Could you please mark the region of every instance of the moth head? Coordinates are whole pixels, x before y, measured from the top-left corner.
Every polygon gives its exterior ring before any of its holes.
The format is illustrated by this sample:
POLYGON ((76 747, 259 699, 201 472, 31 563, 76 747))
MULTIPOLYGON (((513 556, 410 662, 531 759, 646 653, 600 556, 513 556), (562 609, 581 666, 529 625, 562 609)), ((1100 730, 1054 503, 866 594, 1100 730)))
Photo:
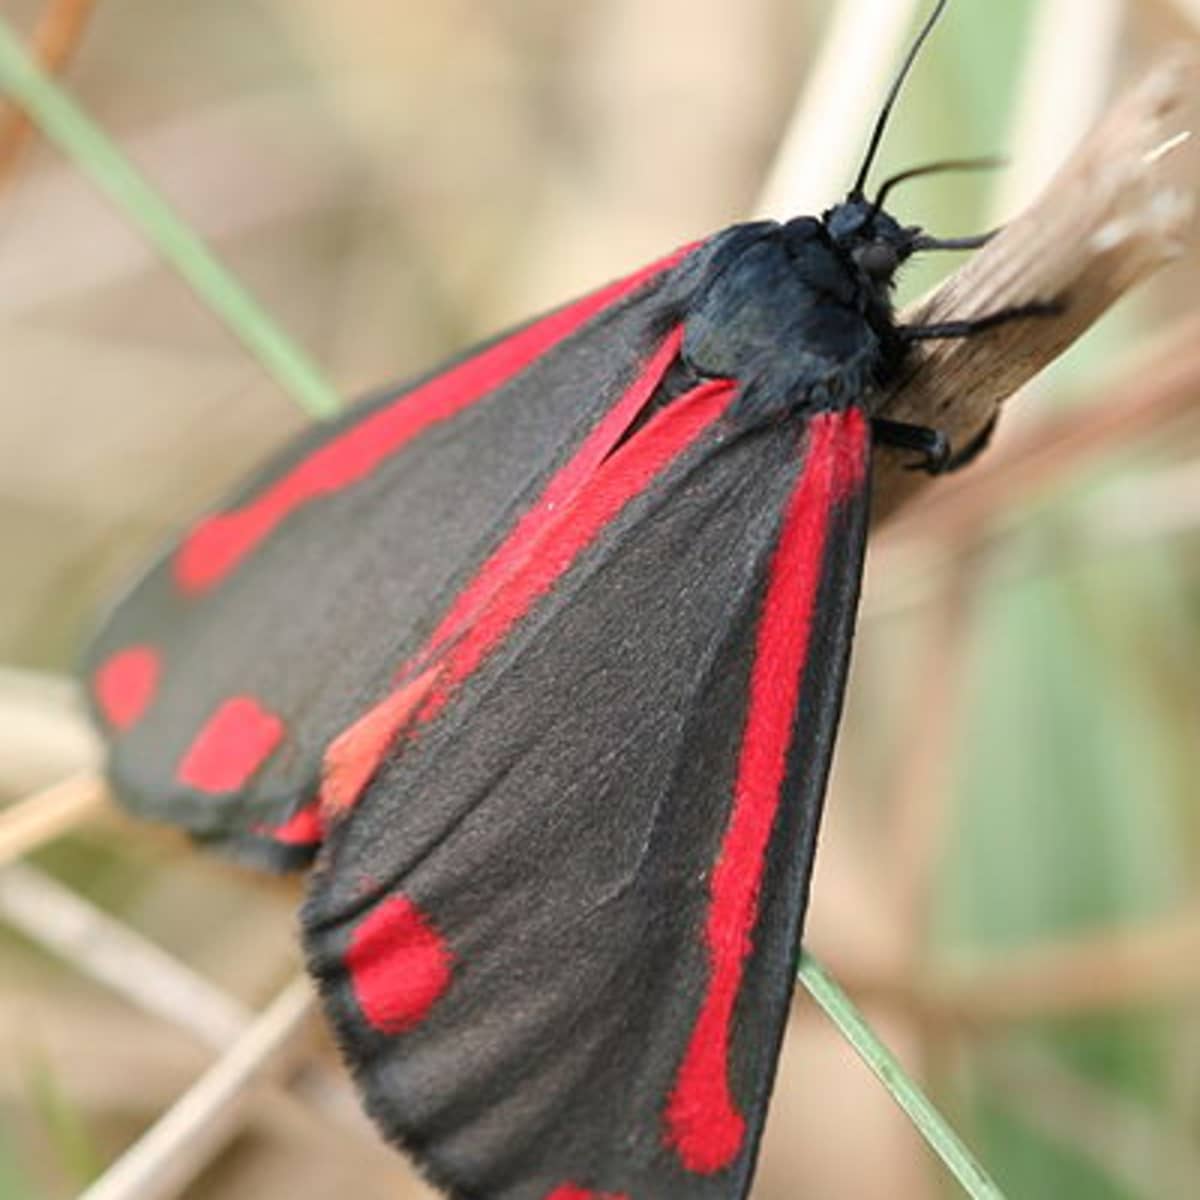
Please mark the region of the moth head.
POLYGON ((903 226, 874 202, 852 194, 847 200, 824 212, 822 221, 830 237, 843 253, 876 287, 885 290, 891 286, 896 272, 903 262, 909 258, 917 247, 922 234, 920 228, 903 226))
POLYGON ((855 265, 877 292, 888 292, 898 267, 918 248, 919 229, 903 227, 882 208, 888 190, 911 172, 884 182, 874 199, 868 199, 865 191, 869 173, 880 147, 887 124, 903 85, 921 49, 946 9, 949 0, 937 0, 919 31, 890 87, 876 120, 857 176, 846 199, 822 215, 822 222, 834 243, 855 265))

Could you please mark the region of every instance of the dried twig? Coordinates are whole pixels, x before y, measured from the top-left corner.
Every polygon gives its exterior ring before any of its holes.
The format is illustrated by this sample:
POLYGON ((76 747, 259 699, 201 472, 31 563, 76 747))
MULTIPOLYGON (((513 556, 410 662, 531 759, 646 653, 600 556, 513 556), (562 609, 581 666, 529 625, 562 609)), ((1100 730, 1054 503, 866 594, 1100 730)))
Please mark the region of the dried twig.
POLYGON ((917 1015, 922 1021, 959 1030, 978 1031, 1051 1018, 1120 1011, 1155 1006, 1191 1006, 1200 995, 1200 911, 1191 908, 1153 923, 1077 935, 989 956, 980 961, 933 968, 917 979, 894 967, 875 970, 858 960, 835 958, 831 967, 860 1004, 879 1004, 917 1015))
MULTIPOLYGON (((49 0, 31 40, 31 50, 47 73, 56 74, 66 66, 81 40, 95 0, 49 0)), ((0 185, 12 169, 32 132, 32 126, 27 115, 15 105, 5 104, 0 112, 0 185)))
POLYGON ((944 1017, 968 1025, 982 1025, 1053 1016, 1077 1015, 1147 1005, 1192 1004, 1200 993, 1200 912, 1192 910, 1149 926, 1100 931, 1005 954, 987 962, 944 971, 926 985, 944 1017))
POLYGON ((1085 419, 1075 412, 1044 418, 961 476, 945 481, 935 494, 919 498, 888 526, 887 542, 899 542, 919 530, 922 538, 955 546, 958 554, 1012 504, 1030 504, 1043 491, 1073 471, 1107 454, 1131 447, 1194 410, 1200 389, 1200 317, 1183 321, 1145 351, 1138 353, 1087 411, 1085 419))
MULTIPOLYGON (((1191 208, 1191 194, 1170 179, 1170 155, 1162 152, 1183 130, 1184 104, 1195 78, 1193 63, 1180 57, 1164 61, 1114 107, 1061 170, 1039 199, 968 263, 926 298, 904 312, 902 320, 911 324, 972 318, 1015 305, 1059 299, 1065 307, 1058 315, 1015 322, 974 338, 928 343, 919 350, 909 376, 893 388, 882 408, 893 418, 934 426, 946 432, 954 445, 966 446, 986 428, 1005 399, 1078 337, 1131 286, 1177 255, 1191 208)), ((879 514, 890 512, 924 485, 925 477, 904 469, 903 456, 884 452, 876 475, 879 514)))
POLYGON ((1063 1057, 1040 1048, 1007 1045, 982 1057, 982 1072, 991 1093, 1006 1102, 1032 1127, 1091 1162, 1122 1195, 1143 1200, 1193 1196, 1200 1176, 1200 1159, 1191 1130, 1181 1121, 1167 1120, 1159 1107, 1114 1086, 1105 1086, 1064 1065, 1063 1057))
POLYGON ((1105 497, 1090 510, 1087 531, 1098 547, 1124 547, 1132 544, 1176 536, 1200 528, 1200 463, 1193 459, 1175 466, 1163 468, 1151 476, 1115 490, 1114 494, 1105 497))
POLYGON ((76 827, 84 820, 103 809, 107 801, 107 792, 102 781, 95 775, 85 773, 70 777, 59 784, 35 794, 0 814, 0 864, 11 861, 76 827))
POLYGON ((99 739, 82 715, 77 684, 64 676, 0 666, 0 795, 14 797, 28 795, 77 771, 95 767, 99 759, 99 739))
POLYGON ((262 1080, 282 1074, 308 1050, 313 997, 307 979, 298 979, 287 986, 230 1050, 136 1143, 85 1193, 81 1200, 161 1200, 178 1195, 195 1175, 211 1161, 217 1149, 239 1130, 243 1121, 242 1103, 262 1080))
POLYGON ((945 836, 955 760, 947 748, 959 744, 954 732, 963 715, 962 694, 970 645, 975 577, 972 561, 960 557, 942 584, 925 617, 925 641, 910 710, 911 718, 904 731, 905 750, 888 797, 888 810, 895 824, 889 837, 893 911, 898 915, 897 928, 908 943, 906 950, 913 974, 920 974, 930 924, 930 895, 945 836))
POLYGON ((1175 9, 1184 19, 1189 20, 1200 32, 1200 0, 1162 0, 1167 6, 1175 9))
POLYGON ((59 953, 75 967, 135 1003, 138 1007, 188 1031, 205 1044, 218 1049, 227 1048, 251 1021, 251 1013, 223 991, 120 921, 110 917, 49 876, 23 864, 11 864, 0 871, 0 918, 42 945, 59 953))

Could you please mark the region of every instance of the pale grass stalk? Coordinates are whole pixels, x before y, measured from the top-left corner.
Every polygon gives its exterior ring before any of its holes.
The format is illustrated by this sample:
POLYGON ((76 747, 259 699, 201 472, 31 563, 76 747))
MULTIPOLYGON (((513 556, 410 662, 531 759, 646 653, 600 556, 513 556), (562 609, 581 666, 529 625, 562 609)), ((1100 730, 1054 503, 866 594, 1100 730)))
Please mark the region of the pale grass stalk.
MULTIPOLYGON (((996 181, 985 225, 998 228, 1033 198, 1051 179, 1068 150, 1080 142, 1100 113, 1110 87, 1113 67, 1128 14, 1124 0, 1043 0, 1034 8, 1029 50, 1025 58, 1008 135, 1009 167, 996 181)), ((1037 418, 1037 406, 1021 404, 1007 420, 1005 433, 1037 418)), ((1037 381, 1029 382, 1034 395, 1040 390, 1037 381)))
POLYGON ((81 773, 33 795, 0 812, 0 864, 7 863, 72 830, 85 821, 104 811, 107 801, 107 791, 101 779, 90 773, 81 773))
POLYGON ((1189 1005, 1200 996, 1200 909, 1192 908, 1147 925, 1118 928, 1051 941, 952 968, 943 968, 923 981, 921 990, 936 1003, 945 1017, 959 1023, 982 1026, 1135 1008, 1148 1005, 1189 1005))
POLYGON ((905 956, 915 977, 921 972, 931 920, 931 892, 942 853, 951 806, 955 746, 959 745, 958 726, 964 713, 962 699, 969 650, 975 586, 974 563, 960 557, 945 574, 924 616, 924 645, 916 667, 909 723, 902 729, 902 749, 885 805, 892 824, 887 841, 892 906, 902 936, 908 943, 905 956))
POLYGON ((1061 1057, 1041 1048, 1006 1045, 1002 1050, 983 1055, 983 1071, 992 1093, 1007 1100, 1034 1129, 1091 1163, 1122 1194, 1134 1200, 1193 1200, 1200 1175, 1200 1156, 1192 1134, 1182 1120, 1171 1121, 1156 1107, 1124 1091, 1119 1092, 1066 1067, 1061 1057))
POLYGON ((245 1106, 263 1082, 281 1077, 309 1052, 314 997, 307 979, 298 978, 288 985, 230 1048, 147 1133, 132 1146, 81 1196, 79 1200, 168 1200, 179 1195, 242 1127, 246 1117, 245 1106))
POLYGON ((1018 212, 1045 187, 1071 148, 1080 143, 1100 113, 1109 89, 1112 70, 1126 18, 1125 0, 1043 0, 1034 7, 1028 49, 1020 76, 1007 139, 1008 163, 993 192, 989 223, 998 226, 1018 212))
POLYGON ((85 720, 78 702, 78 687, 74 680, 48 673, 0 667, 0 796, 17 796, 29 794, 78 771, 94 769, 100 760, 99 739, 85 720))
POLYGON ((253 1014, 233 998, 126 925, 116 920, 49 876, 25 864, 13 863, 0 870, 0 918, 34 941, 62 957, 76 969, 129 1000, 136 1007, 184 1030, 208 1046, 223 1050, 249 1026, 253 1014))
POLYGON ((871 124, 893 78, 920 4, 917 0, 843 0, 834 7, 818 59, 808 75, 755 207, 757 215, 779 219, 821 211, 846 193, 864 153, 871 124))
MULTIPOLYGON (((160 947, 45 874, 21 863, 0 868, 0 919, 142 1011, 217 1051, 226 1051, 246 1032, 255 1017, 251 1010, 160 947)), ((294 1084, 295 1097, 275 1087, 265 1099, 272 1118, 296 1127, 317 1121, 350 1136, 359 1153, 381 1149, 343 1075, 314 1060, 299 1072, 294 1084)))
POLYGON ((1149 1007, 1187 1009, 1200 1000, 1200 909, 1191 908, 1142 925, 1081 934, 995 954, 979 960, 930 968, 915 979, 904 966, 875 967, 858 960, 833 958, 831 966, 843 984, 865 1005, 880 1004, 915 1014, 923 1021, 957 1031, 977 1034, 1005 1027, 1072 1016, 1114 1013, 1149 1007))
POLYGON ((1200 528, 1200 464, 1194 460, 1156 471, 1147 477, 1125 483, 1099 499, 1089 511, 1085 535, 1089 543, 1101 548, 1115 548, 1189 534, 1200 528))
POLYGON ((1158 0, 1160 5, 1174 11, 1195 27, 1196 31, 1200 34, 1200 0, 1158 0))

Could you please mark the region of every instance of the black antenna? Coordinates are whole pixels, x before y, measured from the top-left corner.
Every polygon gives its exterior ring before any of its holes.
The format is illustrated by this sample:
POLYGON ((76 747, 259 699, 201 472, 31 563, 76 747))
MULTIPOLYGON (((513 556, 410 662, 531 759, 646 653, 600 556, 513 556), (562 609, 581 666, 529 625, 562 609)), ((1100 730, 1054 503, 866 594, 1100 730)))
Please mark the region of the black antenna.
POLYGON ((882 209, 888 195, 894 187, 910 180, 942 172, 996 169, 1006 165, 1007 160, 1001 157, 986 156, 982 157, 941 160, 920 165, 900 172, 891 176, 881 184, 872 205, 875 211, 882 209))
POLYGON ((892 85, 875 125, 861 169, 849 194, 853 197, 862 197, 867 175, 877 152, 888 120, 902 86, 921 48, 947 6, 948 0, 939 0, 919 33, 892 85))

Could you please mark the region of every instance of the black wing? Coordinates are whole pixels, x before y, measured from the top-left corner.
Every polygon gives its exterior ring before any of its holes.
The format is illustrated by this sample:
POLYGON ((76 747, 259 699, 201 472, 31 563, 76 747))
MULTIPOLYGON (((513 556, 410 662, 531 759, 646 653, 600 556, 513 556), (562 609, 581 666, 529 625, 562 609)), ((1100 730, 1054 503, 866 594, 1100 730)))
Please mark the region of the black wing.
POLYGON ((474 351, 405 390, 382 395, 292 444, 222 509, 192 528, 116 609, 89 650, 85 669, 96 715, 111 739, 110 775, 123 801, 144 815, 170 821, 275 867, 309 860, 322 835, 316 801, 325 750, 332 738, 389 689, 394 674, 452 614, 461 622, 495 580, 495 557, 508 561, 544 515, 563 503, 632 424, 672 357, 679 317, 698 283, 728 248, 755 234, 743 228, 712 238, 474 351))
POLYGON ((867 502, 868 424, 857 407, 736 435, 728 415, 733 387, 712 383, 670 404, 606 462, 518 571, 438 659, 407 679, 343 746, 346 780, 303 918, 311 969, 376 1122, 455 1196, 488 1200, 727 1200, 747 1194, 792 986, 820 810, 841 700, 861 570, 867 502))

